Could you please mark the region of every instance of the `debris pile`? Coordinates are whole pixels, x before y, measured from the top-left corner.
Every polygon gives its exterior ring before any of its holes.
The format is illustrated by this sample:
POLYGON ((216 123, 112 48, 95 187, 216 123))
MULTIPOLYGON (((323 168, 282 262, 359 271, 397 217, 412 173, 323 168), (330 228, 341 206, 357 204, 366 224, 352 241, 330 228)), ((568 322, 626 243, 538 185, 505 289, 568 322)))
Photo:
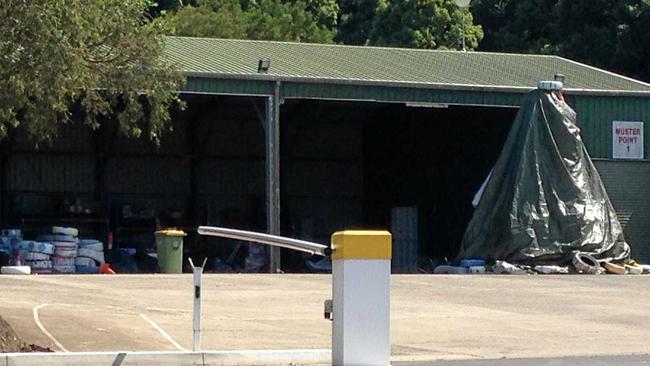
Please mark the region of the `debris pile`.
POLYGON ((461 260, 455 265, 440 265, 434 268, 434 274, 479 274, 484 273, 518 275, 553 274, 615 274, 622 275, 627 274, 631 275, 650 274, 650 265, 641 265, 632 260, 623 265, 615 264, 608 260, 599 260, 588 254, 578 252, 574 252, 570 261, 566 263, 558 264, 518 264, 512 263, 502 260, 497 260, 490 264, 481 259, 461 260))

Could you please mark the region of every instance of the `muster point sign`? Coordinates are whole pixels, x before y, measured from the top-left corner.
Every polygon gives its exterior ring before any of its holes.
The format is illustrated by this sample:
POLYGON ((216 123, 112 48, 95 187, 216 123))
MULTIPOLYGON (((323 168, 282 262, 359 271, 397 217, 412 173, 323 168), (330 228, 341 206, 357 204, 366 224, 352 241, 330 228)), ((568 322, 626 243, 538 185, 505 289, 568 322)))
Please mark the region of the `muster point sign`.
POLYGON ((612 157, 615 159, 644 159, 644 147, 643 142, 644 138, 643 133, 643 122, 617 121, 613 121, 612 125, 613 129, 612 131, 613 143, 612 157))

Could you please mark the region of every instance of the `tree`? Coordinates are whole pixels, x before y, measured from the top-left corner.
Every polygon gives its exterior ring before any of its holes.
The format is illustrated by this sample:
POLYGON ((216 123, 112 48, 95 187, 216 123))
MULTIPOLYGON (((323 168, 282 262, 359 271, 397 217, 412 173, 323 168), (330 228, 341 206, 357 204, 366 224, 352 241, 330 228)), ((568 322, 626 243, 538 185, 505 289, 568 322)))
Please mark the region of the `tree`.
POLYGON ((242 10, 239 0, 213 0, 202 2, 196 6, 186 6, 176 12, 164 17, 160 20, 171 33, 177 35, 199 37, 230 38, 246 38, 249 25, 249 15, 242 10))
POLYGON ((36 141, 52 140, 61 124, 70 121, 70 106, 75 105, 83 111, 85 124, 98 128, 101 116, 114 117, 120 122, 121 131, 130 136, 144 135, 156 142, 163 131, 169 128, 169 107, 180 102, 177 95, 183 78, 173 67, 162 60, 163 40, 159 35, 159 29, 148 21, 144 14, 145 9, 152 5, 148 0, 87 0, 82 2, 73 0, 4 0, 0 13, 0 114, 0 135, 5 136, 9 129, 22 125, 36 141))
POLYGON ((618 65, 621 65, 620 72, 636 77, 650 83, 650 37, 647 36, 650 34, 650 0, 633 1, 635 2, 626 7, 623 17, 622 26, 619 26, 619 40, 615 60, 618 65))
POLYGON ((471 10, 478 24, 482 25, 485 37, 481 43, 479 49, 492 51, 533 53, 550 52, 555 31, 557 8, 556 10, 557 0, 474 0, 471 5, 471 10))
POLYGON ((455 49, 460 48, 463 31, 463 18, 464 20, 464 30, 467 48, 472 49, 476 48, 483 36, 482 28, 478 25, 474 25, 472 15, 465 9, 461 9, 451 0, 393 0, 379 9, 370 36, 369 43, 374 45, 401 46, 420 48, 432 48, 455 49))
POLYGON ((298 1, 291 3, 283 3, 273 0, 259 0, 257 4, 250 9, 250 25, 248 31, 248 39, 274 40, 304 42, 325 43, 331 43, 333 38, 333 33, 324 26, 319 24, 314 18, 312 14, 306 11, 306 5, 303 1, 298 1))
POLYGON ((301 1, 283 3, 273 0, 261 0, 242 3, 238 0, 202 0, 195 7, 187 6, 174 13, 167 14, 158 20, 171 34, 182 36, 189 36, 267 40, 326 43, 332 42, 333 32, 318 22, 314 15, 308 11, 308 5, 301 1))
POLYGON ((474 0, 471 8, 477 20, 484 27, 485 37, 479 49, 487 51, 497 51, 554 54, 635 77, 650 81, 650 73, 648 59, 650 52, 650 42, 647 35, 650 30, 650 0, 474 0))
POLYGON ((335 37, 336 41, 351 45, 365 45, 368 41, 378 9, 385 7, 383 0, 340 0, 340 10, 338 22, 338 30, 335 37))
POLYGON ((340 8, 337 0, 305 0, 305 10, 312 14, 317 23, 330 31, 332 31, 336 29, 340 8))

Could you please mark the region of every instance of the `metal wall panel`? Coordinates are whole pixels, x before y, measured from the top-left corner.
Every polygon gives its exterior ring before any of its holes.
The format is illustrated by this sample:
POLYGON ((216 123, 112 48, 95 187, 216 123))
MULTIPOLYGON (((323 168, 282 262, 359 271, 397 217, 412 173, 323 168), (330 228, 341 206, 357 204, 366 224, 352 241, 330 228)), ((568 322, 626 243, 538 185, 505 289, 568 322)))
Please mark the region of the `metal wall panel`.
POLYGON ((356 85, 343 85, 308 83, 291 83, 282 83, 282 95, 287 98, 308 98, 373 101, 388 102, 419 102, 442 103, 469 105, 518 106, 524 93, 500 92, 447 90, 405 87, 399 88, 391 87, 356 85))
POLYGON ((188 93, 202 93, 221 94, 244 95, 271 95, 273 92, 274 82, 265 81, 241 80, 211 79, 188 77, 186 84, 182 87, 182 91, 188 93))
MULTIPOLYGON (((288 127, 288 131, 283 135, 282 146, 284 155, 292 159, 327 159, 350 160, 360 160, 363 155, 363 124, 352 116, 348 108, 342 108, 338 105, 321 104, 305 102, 306 108, 303 113, 293 113, 289 116, 285 114, 284 122, 288 127)), ((362 118, 368 118, 365 114, 362 118)))
POLYGON ((338 197, 362 199, 363 191, 363 167, 361 163, 328 161, 317 160, 299 161, 293 160, 285 163, 282 169, 286 171, 284 175, 283 188, 290 196, 303 196, 330 197, 335 200, 338 197))
POLYGON ((49 152, 92 152, 96 150, 94 139, 94 131, 88 126, 77 122, 60 125, 57 137, 52 142, 41 142, 37 144, 28 134, 25 128, 18 128, 12 138, 11 147, 13 151, 22 152, 30 152, 34 151, 49 152))
POLYGON ((9 191, 32 192, 95 192, 95 162, 92 157, 74 156, 21 155, 13 155, 8 159, 7 174, 7 187, 9 191))
POLYGON ((189 167, 189 161, 185 159, 175 158, 151 157, 145 158, 113 158, 109 159, 106 169, 106 189, 108 193, 149 194, 190 194, 189 167))
POLYGON ((583 128, 582 135, 590 155, 594 158, 608 159, 612 157, 612 121, 616 120, 625 121, 644 121, 644 154, 645 159, 650 159, 648 151, 650 147, 650 98, 632 97, 620 97, 611 96, 607 97, 593 96, 573 96, 568 99, 569 104, 576 110, 578 123, 583 128))
POLYGON ((158 155, 178 155, 187 154, 189 150, 189 143, 187 133, 187 124, 183 119, 178 119, 173 122, 173 131, 165 131, 161 137, 160 145, 158 146, 151 140, 144 136, 139 138, 131 138, 126 136, 122 133, 118 132, 115 138, 109 145, 112 144, 112 154, 158 155))
POLYGON ((325 243, 329 243, 330 237, 335 231, 350 229, 358 229, 363 227, 363 207, 361 201, 356 199, 332 199, 328 197, 316 197, 288 197, 282 201, 284 202, 283 211, 291 217, 290 221, 284 221, 283 226, 288 226, 297 227, 306 219, 313 223, 313 237, 316 242, 325 243))
POLYGON ((228 160, 210 159, 200 161, 198 165, 198 176, 197 193, 204 195, 257 195, 261 196, 265 195, 264 160, 228 160))
POLYGON ((209 156, 223 156, 253 157, 263 159, 265 155, 264 134, 264 130, 260 121, 256 120, 222 120, 216 115, 213 120, 209 120, 202 124, 196 134, 202 139, 207 139, 204 145, 201 146, 203 154, 209 156))
POLYGON ((394 273, 415 273, 418 271, 419 251, 419 232, 418 207, 393 207, 391 210, 391 230, 393 242, 392 251, 392 269, 394 273))
POLYGON ((600 174, 619 219, 623 227, 625 236, 632 249, 632 258, 644 263, 650 263, 650 162, 628 162, 604 160, 594 162, 600 174))

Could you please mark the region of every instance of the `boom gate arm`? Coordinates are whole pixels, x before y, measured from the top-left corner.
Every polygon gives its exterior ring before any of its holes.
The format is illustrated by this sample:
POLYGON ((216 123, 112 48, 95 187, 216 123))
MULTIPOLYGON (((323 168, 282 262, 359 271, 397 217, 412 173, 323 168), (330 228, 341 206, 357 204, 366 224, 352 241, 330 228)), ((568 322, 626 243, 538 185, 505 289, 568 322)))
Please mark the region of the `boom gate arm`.
POLYGON ((331 246, 279 236, 255 232, 210 226, 199 226, 198 233, 202 235, 222 237, 265 244, 332 258, 332 300, 326 301, 324 313, 326 317, 332 319, 332 364, 336 366, 352 365, 357 366, 385 366, 390 364, 390 282, 392 247, 391 233, 384 231, 343 231, 333 234, 331 246))

